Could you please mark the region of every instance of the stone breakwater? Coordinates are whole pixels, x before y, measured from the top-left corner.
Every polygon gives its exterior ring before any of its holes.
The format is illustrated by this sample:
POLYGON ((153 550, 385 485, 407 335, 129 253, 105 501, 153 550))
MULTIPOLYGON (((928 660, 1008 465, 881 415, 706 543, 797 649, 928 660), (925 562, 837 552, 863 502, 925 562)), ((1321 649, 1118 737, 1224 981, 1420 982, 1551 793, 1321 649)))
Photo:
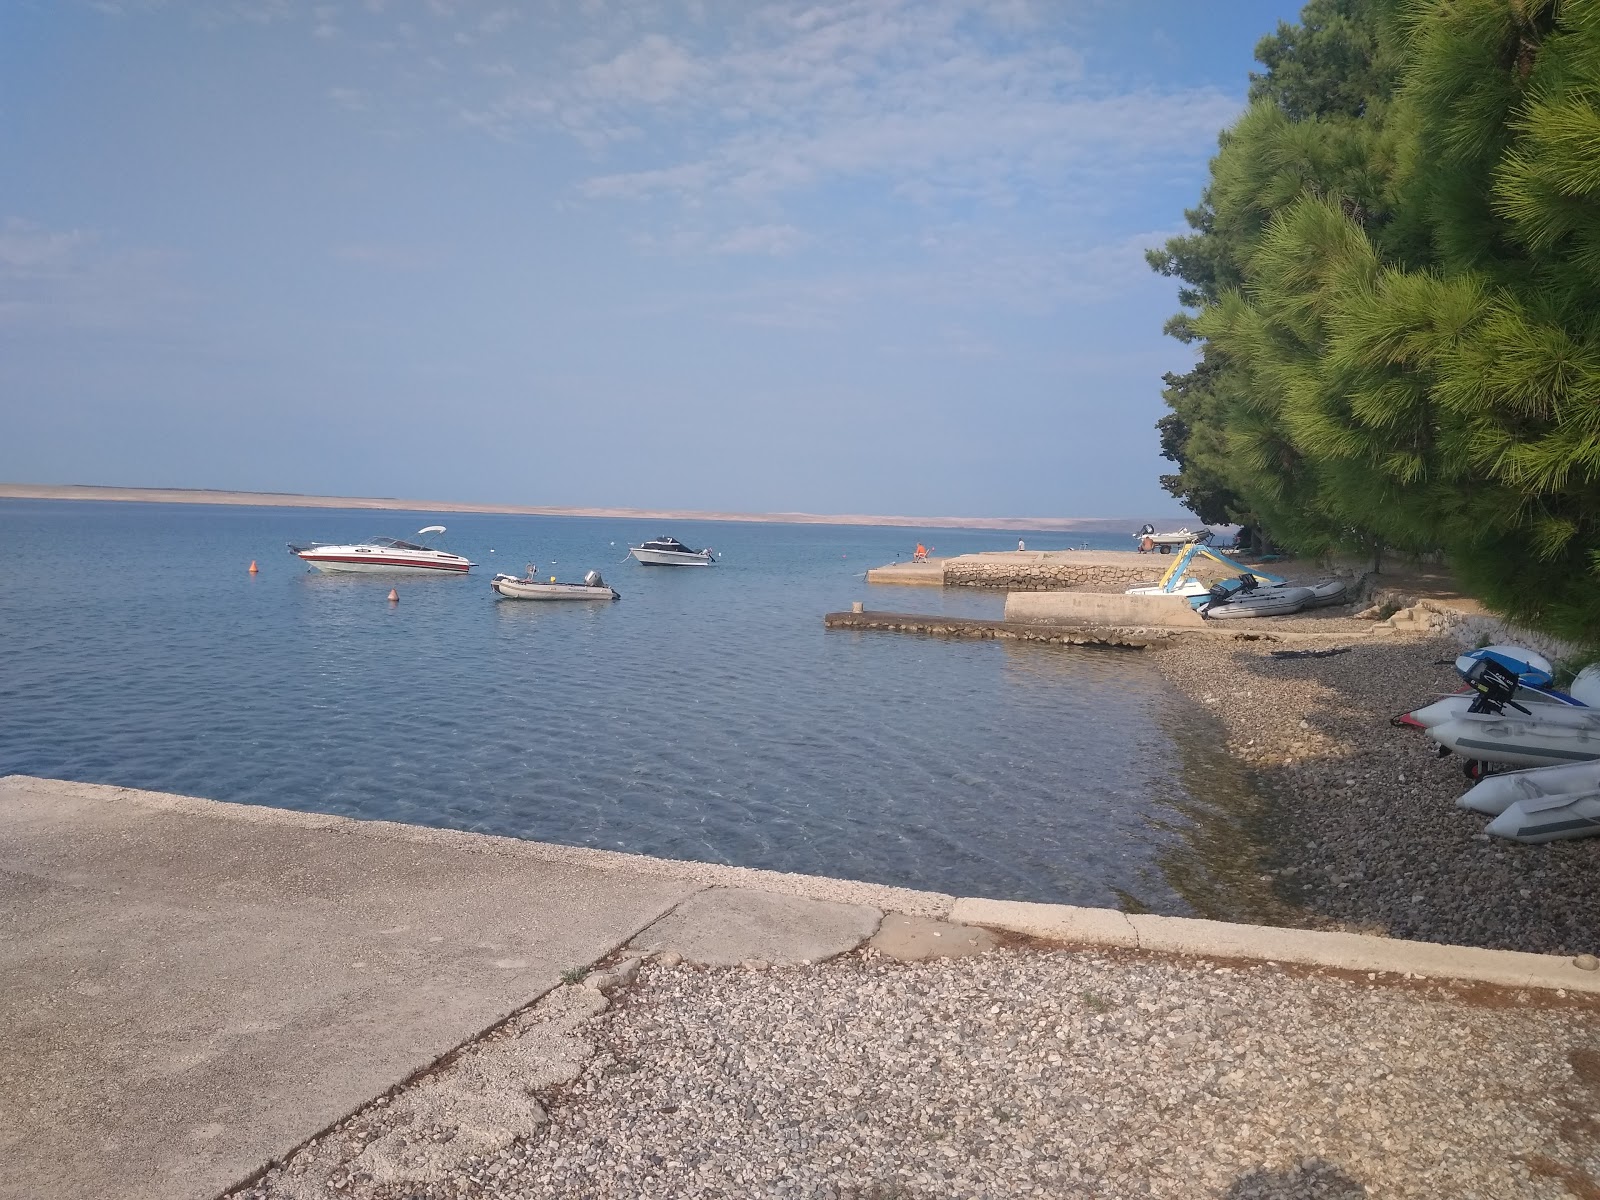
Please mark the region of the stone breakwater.
MULTIPOLYGON (((1013 591, 1077 590, 1119 593, 1135 586, 1153 584, 1172 563, 1171 556, 1123 551, 1067 551, 1063 552, 1013 552, 966 555, 946 560, 943 566, 943 585, 1013 591)), ((1228 577, 1233 573, 1217 562, 1198 556, 1191 564, 1189 573, 1209 583, 1228 577)))
POLYGON ((1098 646, 1143 649, 1165 645, 1172 635, 1165 629, 1130 629, 1106 626, 1085 627, 1034 625, 1019 622, 868 611, 859 613, 829 613, 824 616, 824 628, 925 634, 934 636, 1023 640, 1061 645, 1098 646))

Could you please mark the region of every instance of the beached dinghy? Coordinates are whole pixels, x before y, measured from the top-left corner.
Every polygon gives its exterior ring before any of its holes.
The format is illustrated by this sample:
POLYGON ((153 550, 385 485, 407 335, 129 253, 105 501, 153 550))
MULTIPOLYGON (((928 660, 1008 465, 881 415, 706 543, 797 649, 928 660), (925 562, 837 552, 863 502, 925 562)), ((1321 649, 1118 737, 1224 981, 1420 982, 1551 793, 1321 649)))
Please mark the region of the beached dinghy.
POLYGON ((1565 713, 1561 722, 1491 713, 1466 714, 1427 729, 1427 736, 1446 748, 1474 761, 1529 766, 1546 766, 1600 759, 1600 713, 1572 714, 1578 720, 1569 722, 1565 713))
POLYGON ((521 579, 498 573, 491 582, 493 590, 506 599, 550 601, 581 600, 620 600, 620 594, 607 585, 597 571, 588 571, 583 583, 542 582, 534 578, 530 564, 527 576, 521 579))
POLYGON ((1253 575, 1245 574, 1236 580, 1219 584, 1210 589, 1209 598, 1197 608, 1202 617, 1212 619, 1238 619, 1287 615, 1299 611, 1313 600, 1314 594, 1311 588, 1279 584, 1260 585, 1253 575))
MULTIPOLYGON (((1596 715, 1596 710, 1574 703, 1559 693, 1546 693, 1531 689, 1519 689, 1515 694, 1517 703, 1530 710, 1523 714, 1530 719, 1558 723, 1585 724, 1596 715)), ((1471 713, 1480 700, 1475 692, 1465 691, 1448 695, 1398 718, 1396 723, 1418 728, 1428 729, 1471 713)))
POLYGON ((1600 706, 1600 664, 1593 664, 1580 671, 1569 686, 1568 693, 1580 703, 1591 706, 1600 706))
POLYGON ((1511 645, 1491 645, 1465 652, 1455 660, 1456 671, 1465 679, 1477 664, 1486 660, 1496 662, 1516 675, 1521 686, 1548 687, 1553 683, 1553 667, 1547 658, 1528 648, 1511 645))
POLYGON ((1527 843, 1541 843, 1600 835, 1600 791, 1578 794, 1557 795, 1516 801, 1486 827, 1489 835, 1527 843))
POLYGON ((1525 800, 1535 800, 1550 796, 1567 796, 1600 791, 1600 761, 1595 761, 1507 772, 1491 776, 1481 781, 1456 800, 1456 807, 1497 817, 1513 804, 1525 800))

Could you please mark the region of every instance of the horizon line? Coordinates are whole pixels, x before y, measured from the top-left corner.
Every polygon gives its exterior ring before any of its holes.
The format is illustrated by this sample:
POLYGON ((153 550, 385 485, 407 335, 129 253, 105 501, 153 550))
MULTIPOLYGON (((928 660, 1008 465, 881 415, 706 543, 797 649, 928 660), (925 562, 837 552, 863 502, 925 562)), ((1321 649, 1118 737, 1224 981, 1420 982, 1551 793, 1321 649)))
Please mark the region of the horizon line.
MULTIPOLYGON (((624 519, 685 520, 760 523, 903 526, 1067 532, 1122 528, 1139 520, 1119 517, 932 517, 895 514, 824 514, 801 512, 750 513, 708 510, 578 506, 537 506, 448 501, 418 501, 392 497, 344 497, 312 494, 173 487, 126 487, 117 485, 0 483, 0 499, 77 500, 124 502, 209 504, 242 506, 367 509, 376 511, 455 512, 464 514, 566 516, 624 519)), ((1179 520, 1196 521, 1192 514, 1179 520)))

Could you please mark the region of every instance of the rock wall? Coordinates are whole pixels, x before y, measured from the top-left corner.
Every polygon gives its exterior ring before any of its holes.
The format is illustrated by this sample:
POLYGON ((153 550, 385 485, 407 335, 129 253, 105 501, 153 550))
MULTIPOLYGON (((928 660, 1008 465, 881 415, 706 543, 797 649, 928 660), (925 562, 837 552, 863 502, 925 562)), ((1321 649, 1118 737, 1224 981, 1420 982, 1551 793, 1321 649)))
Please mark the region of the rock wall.
MULTIPOLYGON (((1022 554, 971 555, 953 558, 944 563, 944 585, 1004 590, 1010 592, 1067 590, 1118 593, 1135 586, 1154 584, 1171 564, 1171 556, 1125 552, 1058 553, 1033 557, 1022 554)), ((1189 573, 1208 583, 1232 576, 1232 572, 1210 559, 1196 558, 1189 573)))

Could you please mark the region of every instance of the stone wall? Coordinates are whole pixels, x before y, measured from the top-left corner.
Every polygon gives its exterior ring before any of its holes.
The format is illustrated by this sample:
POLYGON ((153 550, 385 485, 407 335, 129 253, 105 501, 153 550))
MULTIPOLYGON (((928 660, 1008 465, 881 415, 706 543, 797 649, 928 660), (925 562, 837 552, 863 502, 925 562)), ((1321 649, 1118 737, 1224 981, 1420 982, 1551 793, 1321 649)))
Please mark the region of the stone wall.
POLYGON ((1205 622, 1184 597, 1172 595, 1138 596, 1057 590, 1052 593, 1016 592, 1008 593, 1004 614, 1007 622, 1125 627, 1159 626, 1202 627, 1205 622))
MULTIPOLYGON (((1154 584, 1172 563, 1172 556, 1108 551, 1030 553, 1022 552, 967 555, 946 560, 943 575, 944 585, 1004 590, 1009 592, 1066 590, 1119 593, 1131 587, 1154 584)), ((1189 573, 1209 583, 1231 576, 1232 572, 1212 560, 1196 557, 1189 573)))

